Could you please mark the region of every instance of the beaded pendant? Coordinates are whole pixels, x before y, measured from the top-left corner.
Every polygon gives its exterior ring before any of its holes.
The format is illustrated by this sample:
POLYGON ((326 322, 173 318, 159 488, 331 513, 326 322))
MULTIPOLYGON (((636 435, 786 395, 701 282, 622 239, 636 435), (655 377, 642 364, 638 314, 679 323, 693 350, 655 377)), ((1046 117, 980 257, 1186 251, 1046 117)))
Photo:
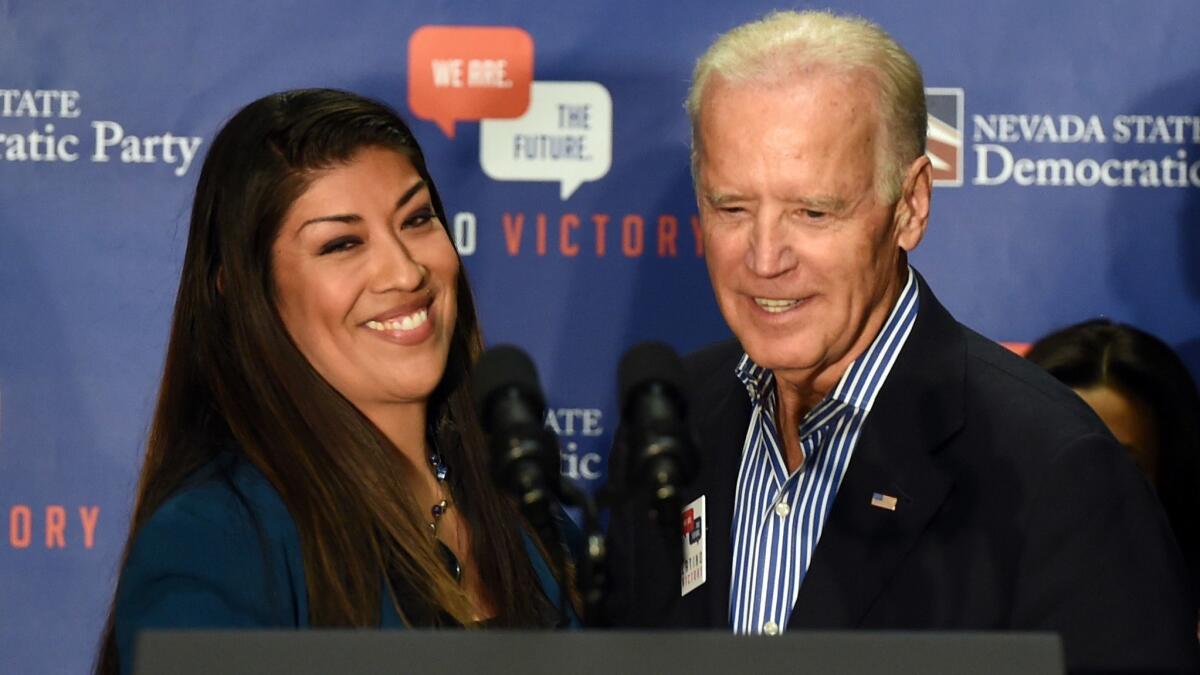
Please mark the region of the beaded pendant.
MULTIPOLYGON (((462 567, 460 562, 448 545, 438 539, 436 541, 438 550, 449 573, 457 581, 462 581, 462 567)), ((446 484, 448 469, 440 454, 435 448, 428 456, 430 466, 439 485, 439 489, 443 495, 449 494, 446 484)), ((447 498, 443 498, 432 506, 430 512, 433 519, 428 523, 435 538, 440 520, 449 508, 451 504, 447 498)))
MULTIPOLYGON (((447 495, 446 481, 448 474, 448 469, 439 452, 435 448, 428 456, 430 466, 439 484, 439 489, 443 495, 447 495)), ((432 531, 436 534, 439 521, 451 505, 447 498, 443 498, 432 506, 430 512, 433 519, 428 523, 432 531)))

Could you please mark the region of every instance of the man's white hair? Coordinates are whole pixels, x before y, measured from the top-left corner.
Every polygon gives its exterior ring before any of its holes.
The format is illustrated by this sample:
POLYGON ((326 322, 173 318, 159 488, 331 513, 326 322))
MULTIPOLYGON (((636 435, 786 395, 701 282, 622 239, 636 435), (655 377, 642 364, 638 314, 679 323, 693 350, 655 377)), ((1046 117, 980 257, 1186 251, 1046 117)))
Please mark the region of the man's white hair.
POLYGON ((898 199, 905 171, 911 162, 924 154, 927 122, 923 80, 919 67, 911 55, 879 26, 862 18, 836 15, 828 11, 780 11, 733 29, 720 36, 699 59, 694 70, 686 106, 692 128, 692 159, 693 177, 698 178, 700 151, 700 113, 704 94, 714 74, 730 84, 780 84, 810 66, 825 66, 852 72, 861 72, 872 79, 877 88, 876 109, 883 127, 885 142, 878 144, 876 191, 882 200, 889 203, 898 199))

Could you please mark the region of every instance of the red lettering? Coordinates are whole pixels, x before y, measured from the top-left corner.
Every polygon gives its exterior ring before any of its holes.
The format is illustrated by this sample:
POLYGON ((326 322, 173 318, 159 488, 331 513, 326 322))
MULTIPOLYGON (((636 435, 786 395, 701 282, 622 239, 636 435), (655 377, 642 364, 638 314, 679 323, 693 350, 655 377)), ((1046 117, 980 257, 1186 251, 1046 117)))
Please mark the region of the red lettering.
POLYGON ((54 505, 46 507, 46 537, 45 535, 46 548, 65 548, 65 541, 64 532, 66 524, 66 511, 62 506, 54 505))
POLYGON ((100 510, 98 506, 90 506, 92 507, 80 506, 79 511, 84 537, 84 547, 88 549, 92 548, 94 544, 94 536, 100 510))
MULTIPOLYGON (((548 214, 543 212, 534 214, 533 248, 537 256, 544 257, 550 254, 551 218, 557 218, 557 253, 563 257, 574 258, 579 256, 587 244, 580 241, 585 220, 590 220, 594 230, 594 255, 602 259, 608 253, 608 227, 614 219, 607 213, 582 214, 575 212, 548 214)), ((656 244, 651 242, 654 254, 659 258, 678 258, 681 250, 690 248, 683 239, 681 217, 670 213, 656 215, 650 225, 655 228, 648 236, 656 238, 656 244)), ((637 213, 627 213, 620 218, 621 255, 628 258, 647 256, 647 217, 637 213)), ((527 214, 523 212, 503 212, 502 216, 505 244, 509 256, 520 256, 523 247, 527 214)), ((687 217, 693 237, 695 257, 704 257, 704 228, 698 215, 692 214, 687 217)))
POLYGON ((18 505, 12 507, 10 511, 10 543, 13 548, 23 549, 30 546, 32 538, 32 514, 30 508, 26 505, 18 505))
POLYGON ((606 227, 610 219, 607 214, 592 214, 592 221, 595 225, 596 237, 596 255, 599 257, 604 257, 606 252, 606 227))
POLYGON ((508 254, 511 256, 515 256, 519 253, 524 221, 524 213, 519 213, 513 216, 508 213, 504 213, 502 218, 508 254))
POLYGON ((657 253, 659 257, 676 257, 677 253, 676 243, 676 239, 678 231, 678 221, 676 217, 668 214, 658 216, 658 238, 657 253))
POLYGON ((576 214, 568 213, 562 216, 560 220, 560 250, 563 255, 567 257, 574 257, 578 255, 579 251, 579 246, 571 241, 572 230, 577 229, 580 225, 580 219, 576 214))
POLYGON ((626 257, 640 257, 644 250, 644 221, 642 217, 636 214, 627 214, 622 221, 622 251, 626 257))

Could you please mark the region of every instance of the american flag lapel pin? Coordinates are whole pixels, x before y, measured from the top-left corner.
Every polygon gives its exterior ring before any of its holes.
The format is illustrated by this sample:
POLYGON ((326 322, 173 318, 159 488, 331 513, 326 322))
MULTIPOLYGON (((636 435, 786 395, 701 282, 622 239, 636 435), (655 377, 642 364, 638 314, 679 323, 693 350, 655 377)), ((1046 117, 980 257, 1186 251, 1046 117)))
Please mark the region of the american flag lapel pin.
POLYGON ((872 494, 871 505, 874 507, 891 511, 895 511, 897 506, 897 498, 893 496, 877 492, 872 494))

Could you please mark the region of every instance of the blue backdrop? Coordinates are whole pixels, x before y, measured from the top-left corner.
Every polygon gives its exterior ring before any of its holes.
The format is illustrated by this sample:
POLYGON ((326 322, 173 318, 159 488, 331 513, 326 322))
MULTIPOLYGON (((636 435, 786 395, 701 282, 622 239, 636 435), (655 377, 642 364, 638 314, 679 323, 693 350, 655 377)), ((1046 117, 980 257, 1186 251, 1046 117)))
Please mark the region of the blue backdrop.
MULTIPOLYGON (((563 444, 564 472, 591 489, 599 482, 616 413, 614 372, 621 353, 636 341, 659 338, 687 351, 726 336, 696 242, 683 100, 693 61, 716 34, 771 9, 767 2, 715 3, 425 2, 42 2, 0 1, 0 673, 77 673, 88 669, 112 590, 159 373, 185 238, 190 198, 204 153, 220 123, 250 100, 285 87, 334 86, 382 98, 411 118, 454 222, 489 340, 524 346, 537 361, 563 444), (490 42, 464 42, 462 92, 445 70, 457 47, 440 54, 442 86, 414 95, 408 85, 436 68, 431 59, 409 50, 412 35, 424 26, 501 26, 517 28, 490 42), (480 119, 432 120, 419 96, 460 100, 508 82, 508 96, 530 95, 527 113, 480 119), (520 76, 513 35, 531 42, 533 87, 520 76)), ((1200 372, 1200 41, 1200 4, 1188 0, 1143 2, 898 3, 862 0, 837 5, 876 20, 908 47, 922 65, 930 92, 932 137, 943 184, 935 190, 932 223, 913 261, 957 318, 997 340, 1027 342, 1060 325, 1103 314, 1140 326, 1170 341, 1200 372)))

